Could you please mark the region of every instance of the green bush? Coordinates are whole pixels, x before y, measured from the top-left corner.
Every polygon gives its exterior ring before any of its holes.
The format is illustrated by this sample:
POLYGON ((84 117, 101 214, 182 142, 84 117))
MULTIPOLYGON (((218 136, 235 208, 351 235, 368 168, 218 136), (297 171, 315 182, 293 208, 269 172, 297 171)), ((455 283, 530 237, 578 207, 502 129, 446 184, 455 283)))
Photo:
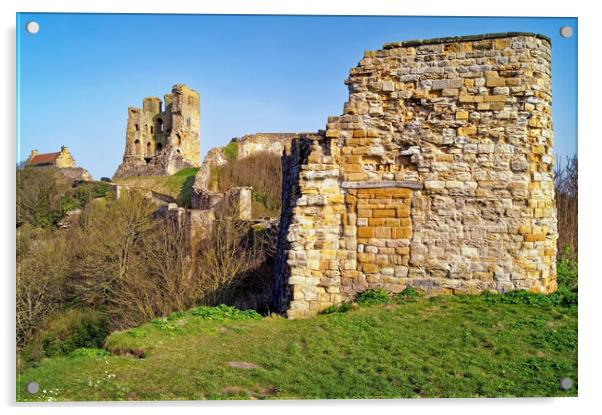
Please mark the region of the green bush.
POLYGON ((70 309, 54 313, 44 322, 39 332, 34 338, 31 344, 25 348, 24 353, 26 360, 37 360, 41 358, 62 355, 68 355, 77 349, 86 348, 100 348, 111 330, 109 318, 104 313, 88 310, 70 309))
POLYGON ((63 213, 77 209, 82 207, 81 203, 76 199, 68 195, 65 195, 62 200, 61 203, 61 210, 63 213))
POLYGON ((382 289, 378 288, 376 289, 369 289, 363 292, 358 294, 355 299, 355 302, 362 305, 367 305, 384 304, 390 302, 390 297, 388 293, 382 289))
POLYGON ((74 193, 74 198, 80 205, 76 207, 82 207, 86 205, 90 200, 101 197, 105 197, 109 196, 112 192, 112 188, 110 184, 103 182, 88 182, 80 181, 77 186, 74 193))
POLYGON ((571 248, 567 244, 560 256, 560 258, 557 262, 557 280, 559 287, 565 287, 571 290, 576 290, 578 286, 578 262, 572 259, 573 256, 571 248))
POLYGON ((422 297, 424 294, 420 291, 411 286, 407 286, 405 289, 396 295, 396 299, 399 300, 404 301, 413 300, 422 297))
POLYGON ((227 320, 262 319, 261 315, 254 310, 251 309, 247 310, 240 310, 234 307, 233 307, 222 304, 215 307, 201 306, 191 309, 188 313, 193 316, 201 319, 222 321, 227 320))
POLYGON ((573 289, 569 289, 568 287, 563 285, 559 285, 558 290, 554 293, 549 296, 554 304, 568 307, 570 306, 574 306, 578 304, 578 295, 577 288, 573 289))

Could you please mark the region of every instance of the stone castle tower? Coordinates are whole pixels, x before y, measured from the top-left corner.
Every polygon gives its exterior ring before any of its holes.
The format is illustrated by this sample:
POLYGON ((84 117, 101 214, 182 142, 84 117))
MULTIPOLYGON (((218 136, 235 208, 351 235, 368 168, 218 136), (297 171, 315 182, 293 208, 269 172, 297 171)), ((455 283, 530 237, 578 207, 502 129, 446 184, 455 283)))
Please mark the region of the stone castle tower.
POLYGON ((182 84, 175 84, 172 89, 172 93, 164 95, 164 101, 156 97, 144 97, 142 109, 133 107, 128 107, 128 118, 126 132, 126 144, 123 160, 113 178, 132 176, 157 175, 171 175, 184 168, 200 166, 200 98, 198 93, 182 84))

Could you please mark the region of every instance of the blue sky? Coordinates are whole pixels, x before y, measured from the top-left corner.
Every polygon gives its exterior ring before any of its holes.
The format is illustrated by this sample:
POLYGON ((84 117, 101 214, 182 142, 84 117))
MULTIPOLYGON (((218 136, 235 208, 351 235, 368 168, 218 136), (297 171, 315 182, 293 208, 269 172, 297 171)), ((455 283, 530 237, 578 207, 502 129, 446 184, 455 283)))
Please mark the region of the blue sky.
POLYGON ((386 42, 425 38, 511 31, 524 31, 542 33, 552 38, 553 118, 555 133, 555 153, 561 156, 574 155, 577 150, 577 18, 500 18, 292 16, 78 14, 48 14, 26 13, 17 16, 18 137, 17 160, 26 159, 32 147, 44 152, 58 151, 62 144, 69 147, 79 165, 88 169, 94 177, 112 176, 122 158, 128 106, 141 106, 145 96, 163 96, 176 83, 184 83, 201 93, 201 153, 248 133, 314 131, 324 128, 328 115, 339 115, 349 94, 344 83, 350 68, 356 66, 365 51, 378 49, 386 42), (25 32, 26 22, 38 21, 41 29, 35 36, 25 32), (573 26, 574 36, 568 39, 560 37, 559 28, 565 25, 573 26))

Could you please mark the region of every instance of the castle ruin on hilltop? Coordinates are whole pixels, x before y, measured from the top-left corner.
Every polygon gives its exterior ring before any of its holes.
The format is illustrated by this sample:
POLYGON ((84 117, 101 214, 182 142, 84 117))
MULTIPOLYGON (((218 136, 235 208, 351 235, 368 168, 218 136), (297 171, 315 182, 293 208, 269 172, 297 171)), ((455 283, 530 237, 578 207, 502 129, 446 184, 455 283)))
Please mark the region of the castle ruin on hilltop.
POLYGON ((184 168, 200 166, 200 98, 198 93, 184 85, 178 84, 173 86, 171 93, 164 96, 164 101, 156 97, 150 97, 144 98, 142 108, 128 107, 128 117, 126 131, 126 144, 122 163, 114 174, 114 178, 120 178, 130 176, 161 175, 171 175, 184 168))
MULTIPOLYGON (((236 140, 237 158, 285 149, 282 159, 282 201, 271 308, 292 318, 310 317, 330 306, 348 301, 367 288, 381 288, 394 293, 413 286, 430 294, 500 292, 523 289, 547 294, 556 290, 556 250, 557 230, 553 170, 551 98, 551 44, 547 37, 530 33, 504 33, 389 43, 380 50, 367 52, 348 77, 349 98, 340 116, 329 117, 324 132, 292 134, 254 134, 236 140)), ((185 167, 199 166, 199 95, 181 84, 165 97, 165 111, 158 98, 145 98, 143 109, 129 108, 125 157, 115 176, 172 174, 185 167)), ((251 220, 251 188, 242 187, 219 193, 211 177, 233 157, 223 148, 210 150, 193 183, 190 210, 171 203, 165 210, 190 230, 190 239, 204 237, 222 203, 236 201, 241 220, 251 220)))
POLYGON ((341 116, 329 117, 324 136, 294 139, 283 158, 283 199, 273 298, 275 311, 285 312, 289 318, 305 317, 348 300, 367 288, 381 288, 396 293, 411 285, 432 294, 473 293, 489 290, 501 292, 519 289, 548 293, 556 289, 555 263, 557 231, 553 175, 550 40, 544 36, 527 33, 504 33, 385 44, 384 49, 368 52, 348 77, 349 97, 341 116))

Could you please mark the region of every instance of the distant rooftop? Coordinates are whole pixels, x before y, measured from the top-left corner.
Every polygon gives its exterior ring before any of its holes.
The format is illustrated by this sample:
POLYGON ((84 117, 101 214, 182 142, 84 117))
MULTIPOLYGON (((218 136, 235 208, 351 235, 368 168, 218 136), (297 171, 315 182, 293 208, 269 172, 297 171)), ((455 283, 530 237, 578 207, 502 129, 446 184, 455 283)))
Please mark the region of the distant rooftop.
POLYGON ((56 160, 60 154, 60 152, 57 152, 53 153, 49 153, 39 154, 30 159, 27 163, 28 166, 32 166, 49 164, 53 164, 56 160))

